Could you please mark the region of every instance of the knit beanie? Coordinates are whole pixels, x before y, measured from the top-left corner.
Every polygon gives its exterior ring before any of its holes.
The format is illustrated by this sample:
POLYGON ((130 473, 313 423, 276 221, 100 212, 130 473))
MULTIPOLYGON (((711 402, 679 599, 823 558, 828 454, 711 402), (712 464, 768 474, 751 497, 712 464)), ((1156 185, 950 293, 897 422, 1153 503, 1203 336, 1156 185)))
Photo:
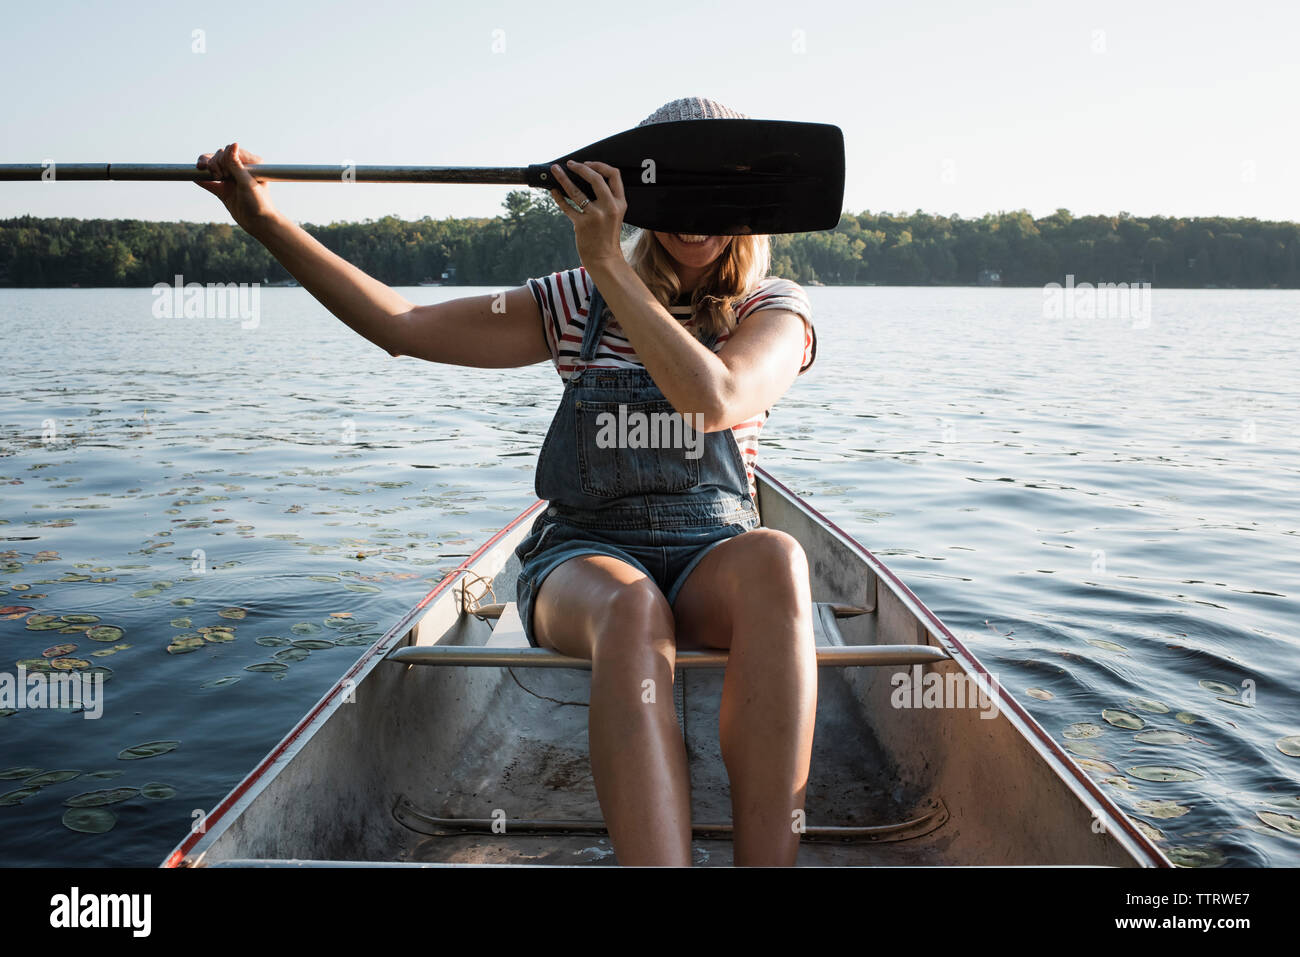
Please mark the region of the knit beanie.
POLYGON ((667 122, 702 119, 750 119, 745 115, 737 112, 713 100, 696 97, 676 99, 664 105, 638 124, 638 127, 648 125, 667 122))

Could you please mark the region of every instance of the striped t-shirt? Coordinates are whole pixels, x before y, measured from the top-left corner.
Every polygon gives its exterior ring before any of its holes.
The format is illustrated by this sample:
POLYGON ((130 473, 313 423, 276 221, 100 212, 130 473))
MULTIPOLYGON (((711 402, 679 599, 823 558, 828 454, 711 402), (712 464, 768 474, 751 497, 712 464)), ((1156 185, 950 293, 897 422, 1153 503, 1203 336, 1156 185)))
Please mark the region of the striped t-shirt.
MULTIPOLYGON (((528 280, 528 286, 539 306, 547 340, 557 372, 564 378, 578 368, 644 368, 642 363, 616 321, 611 310, 593 361, 585 363, 579 358, 591 292, 591 280, 582 266, 566 271, 528 280)), ((799 374, 807 370, 815 359, 816 345, 811 306, 802 288, 790 280, 769 276, 734 307, 738 325, 755 312, 765 309, 778 309, 795 313, 804 319, 804 340, 799 374)), ((766 411, 757 416, 733 426, 733 434, 742 455, 752 495, 757 494, 753 471, 758 449, 758 436, 768 416, 766 411)), ((715 352, 721 349, 730 336, 724 332, 713 347, 715 352)), ((669 311, 689 314, 689 307, 677 307, 669 311)), ((681 320, 689 329, 694 319, 681 320)))

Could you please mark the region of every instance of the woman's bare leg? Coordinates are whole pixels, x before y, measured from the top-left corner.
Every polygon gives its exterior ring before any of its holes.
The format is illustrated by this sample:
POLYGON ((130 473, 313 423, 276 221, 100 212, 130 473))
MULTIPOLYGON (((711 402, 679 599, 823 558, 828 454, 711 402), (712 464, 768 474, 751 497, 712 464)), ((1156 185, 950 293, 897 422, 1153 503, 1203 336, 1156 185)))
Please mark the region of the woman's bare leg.
POLYGON ((678 593, 674 606, 680 641, 730 649, 719 715, 719 737, 731 787, 736 865, 795 865, 800 834, 796 826, 801 820, 811 756, 816 710, 817 676, 808 567, 802 549, 794 538, 776 530, 754 529, 716 546, 700 561, 678 593))
POLYGON ((635 567, 611 557, 590 555, 567 560, 546 577, 534 602, 534 626, 538 643, 561 653, 592 660, 589 742, 592 772, 602 812, 620 865, 691 865, 689 778, 684 744, 676 718, 673 695, 675 640, 673 614, 658 586, 635 567))

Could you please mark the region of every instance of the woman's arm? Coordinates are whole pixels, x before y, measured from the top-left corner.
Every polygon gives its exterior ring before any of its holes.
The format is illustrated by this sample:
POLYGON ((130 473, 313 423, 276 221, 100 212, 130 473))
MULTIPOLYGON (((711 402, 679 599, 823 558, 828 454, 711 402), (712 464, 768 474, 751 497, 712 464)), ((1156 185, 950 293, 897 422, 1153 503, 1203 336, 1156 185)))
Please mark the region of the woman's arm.
POLYGON ((537 304, 526 286, 501 294, 470 297, 427 306, 415 306, 400 294, 337 255, 275 209, 265 182, 252 177, 245 165, 263 161, 232 143, 226 149, 199 157, 197 167, 211 169, 218 180, 197 183, 220 198, 238 224, 259 241, 312 296, 349 327, 394 356, 407 355, 442 363, 482 367, 508 367, 532 364, 550 357, 537 304))
MULTIPOLYGON (((790 386, 799 372, 804 346, 804 321, 794 313, 772 309, 751 314, 717 354, 702 344, 661 306, 623 256, 618 237, 626 205, 619 170, 601 162, 571 164, 569 171, 590 181, 597 197, 579 213, 554 189, 551 193, 575 227, 575 238, 582 261, 648 372, 675 410, 684 415, 702 414, 705 431, 720 431, 755 416, 771 407, 790 386)), ((586 198, 557 165, 552 168, 569 196, 579 203, 586 198)))
POLYGON ((675 410, 684 415, 697 413, 703 416, 704 431, 719 431, 753 418, 771 407, 789 388, 799 372, 804 347, 804 322, 797 314, 773 309, 753 313, 740 324, 717 354, 706 347, 662 307, 622 256, 618 260, 584 264, 648 372, 675 410))

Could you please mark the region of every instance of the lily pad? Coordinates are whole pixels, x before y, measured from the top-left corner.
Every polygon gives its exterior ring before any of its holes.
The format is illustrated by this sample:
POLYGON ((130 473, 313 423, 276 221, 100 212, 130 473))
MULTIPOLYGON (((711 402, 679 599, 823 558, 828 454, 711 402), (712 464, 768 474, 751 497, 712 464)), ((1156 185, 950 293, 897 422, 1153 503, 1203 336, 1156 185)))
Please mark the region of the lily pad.
POLYGON ((40 768, 26 767, 12 767, 0 771, 0 780, 7 780, 27 778, 40 773, 44 770, 40 768))
POLYGON ((1079 757, 1076 762, 1085 769, 1104 774, 1117 774, 1119 770, 1107 762, 1091 758, 1079 757))
POLYGON ((49 660, 42 658, 31 658, 18 660, 16 666, 24 669, 29 672, 34 672, 49 673, 54 670, 51 666, 49 660))
POLYGON ((264 636, 256 639, 256 644, 266 647, 282 647, 291 644, 288 639, 276 636, 264 636))
POLYGON ((1138 766, 1129 768, 1127 773, 1142 780, 1154 782, 1180 782, 1200 780, 1204 776, 1197 772, 1186 769, 1168 766, 1153 766, 1138 766))
POLYGON ((322 650, 334 647, 336 642, 326 639, 301 639, 291 642, 295 648, 310 650, 322 650))
POLYGON ((1189 712, 1181 711, 1175 714, 1175 719, 1184 724, 1190 725, 1194 723, 1198 720, 1198 716, 1189 712))
POLYGON ((1108 777, 1103 779, 1103 783, 1107 784, 1120 789, 1128 791, 1134 791, 1138 788, 1121 775, 1108 777))
POLYGON ((240 680, 239 676, 223 676, 203 683, 199 686, 205 689, 210 688, 223 687, 227 685, 232 684, 240 680))
POLYGON ((1173 801, 1174 800, 1138 800, 1135 806, 1138 812, 1144 815, 1158 819, 1167 819, 1180 817, 1190 812, 1190 808, 1173 801))
POLYGON ((321 630, 320 626, 309 622, 302 622, 291 626, 291 632, 298 635, 310 635, 319 633, 321 630))
POLYGON ((1166 853, 1172 863, 1180 867, 1216 867, 1222 865, 1225 859, 1223 853, 1214 848, 1210 847, 1199 848, 1186 846, 1176 846, 1168 849, 1166 853))
POLYGON ((1117 652, 1126 652, 1127 648, 1114 642, 1101 639, 1087 639, 1087 643, 1093 646, 1106 650, 1117 652))
POLYGON ((99 625, 88 630, 85 635, 88 639, 101 642, 117 642, 123 637, 125 633, 123 628, 111 625, 99 625))
POLYGON ((189 597, 180 597, 172 600, 171 604, 178 607, 186 607, 191 606, 196 603, 196 599, 189 597))
POLYGON ((1083 739, 1096 737, 1102 734, 1103 729, 1094 724, 1086 722, 1079 722, 1067 726, 1062 732, 1064 736, 1069 739, 1083 739))
POLYGON ((29 606, 16 606, 12 605, 0 607, 0 620, 15 620, 23 617, 34 609, 29 606))
POLYGON ((64 805, 68 807, 100 807, 123 802, 129 800, 140 793, 139 789, 131 787, 122 787, 84 792, 64 800, 64 805))
POLYGON ((275 653, 274 657, 277 661, 286 662, 299 662, 306 659, 310 654, 310 650, 297 647, 289 647, 275 653))
POLYGON ((1169 712, 1170 708, 1163 703, 1155 700, 1139 697, 1129 697, 1128 704, 1136 709, 1153 713, 1165 714, 1169 712))
POLYGON ((344 586, 347 590, 362 593, 378 593, 382 590, 377 586, 368 584, 354 583, 349 583, 344 586))
POLYGON ((1134 736, 1134 740, 1143 744, 1166 745, 1178 745, 1185 744, 1193 740, 1192 736, 1180 731, 1172 730, 1149 729, 1138 733, 1134 736))
POLYGON ((76 650, 78 645, 71 643, 53 646, 42 651, 42 657, 49 658, 55 658, 67 655, 76 650))
POLYGON ((307 577, 312 581, 332 583, 340 582, 340 580, 337 576, 323 575, 311 575, 307 577))
POLYGON ((123 775, 126 771, 119 769, 113 769, 94 772, 88 772, 83 776, 87 778, 100 779, 113 779, 123 775))
POLYGON ((114 827, 117 819, 114 813, 104 808, 71 808, 63 814, 62 822, 65 826, 72 830, 84 833, 95 834, 105 833, 114 827))
POLYGON ((1293 837, 1300 837, 1300 820, 1293 816, 1267 811, 1257 812, 1258 818, 1267 825, 1293 837))
POLYGON ((59 630, 65 627, 65 623, 57 619, 53 619, 46 621, 34 621, 30 617, 25 626, 27 630, 34 631, 52 631, 59 630))
POLYGON ((1098 745, 1092 741, 1082 740, 1070 741, 1064 745, 1066 750, 1081 757, 1099 759, 1103 757, 1103 753, 1098 745))
POLYGON ((170 625, 173 627, 183 629, 188 629, 192 627, 192 620, 187 617, 178 617, 170 621, 170 625))
POLYGON ((1137 730, 1145 727, 1145 722, 1142 718, 1125 711, 1114 709, 1106 709, 1102 711, 1102 716, 1105 721, 1113 726, 1131 730, 1137 730))
POLYGON ((334 643, 338 646, 343 646, 347 647, 368 645, 383 636, 379 634, 354 634, 341 637, 334 643))
POLYGON ((173 751, 179 746, 179 741, 172 740, 170 741, 156 741, 143 743, 123 750, 116 756, 121 760, 132 760, 148 758, 173 751))
POLYGON ((59 629, 59 634, 83 634, 89 629, 90 625, 68 625, 59 629))
POLYGON ((62 616, 62 620, 71 624, 94 624, 101 621, 99 616, 88 614, 71 614, 62 616))
POLYGON ((1278 739, 1275 743, 1276 747, 1284 754, 1294 757, 1300 757, 1300 735, 1292 735, 1278 739))
POLYGON ((39 793, 39 787, 23 787, 0 795, 0 806, 14 806, 22 803, 24 799, 39 793))
POLYGON ((160 783, 147 783, 141 788, 139 793, 143 797, 153 800, 163 800, 171 798, 175 796, 177 792, 175 788, 169 785, 160 783))
POLYGON ((80 776, 81 772, 73 770, 51 770, 39 773, 25 780, 24 784, 29 786, 40 787, 72 780, 80 776))
POLYGON ((189 636, 183 635, 175 638, 166 646, 167 653, 175 655, 191 653, 205 646, 205 640, 200 636, 189 636))
POLYGON ((133 598, 147 598, 156 596, 162 593, 162 589, 154 587, 141 589, 131 594, 133 598))
POLYGON ((1218 681, 1203 679, 1198 682, 1201 688, 1211 691, 1219 695, 1237 695, 1239 690, 1232 686, 1218 681))
POLYGON ((91 664, 88 660, 84 659, 68 657, 58 657, 50 660, 49 664, 52 669, 59 671, 79 671, 86 670, 91 668, 91 664))
POLYGON ((288 666, 279 662, 260 662, 245 667, 244 670, 252 672, 266 672, 270 673, 286 671, 288 666))
POLYGON ((218 615, 223 618, 234 620, 243 620, 247 615, 247 610, 239 607, 228 607, 218 611, 218 615))
POLYGON ((97 674, 100 678, 102 683, 107 683, 112 677, 114 673, 111 668, 101 665, 95 665, 83 671, 83 678, 94 678, 97 674))
POLYGON ((1150 840, 1154 842, 1161 842, 1165 840, 1165 835, 1160 830, 1149 824, 1140 820, 1133 820, 1136 827, 1150 840))
POLYGON ((212 631, 205 633, 203 637, 208 643, 227 643, 235 640, 236 636, 232 631, 221 629, 217 629, 212 631))

